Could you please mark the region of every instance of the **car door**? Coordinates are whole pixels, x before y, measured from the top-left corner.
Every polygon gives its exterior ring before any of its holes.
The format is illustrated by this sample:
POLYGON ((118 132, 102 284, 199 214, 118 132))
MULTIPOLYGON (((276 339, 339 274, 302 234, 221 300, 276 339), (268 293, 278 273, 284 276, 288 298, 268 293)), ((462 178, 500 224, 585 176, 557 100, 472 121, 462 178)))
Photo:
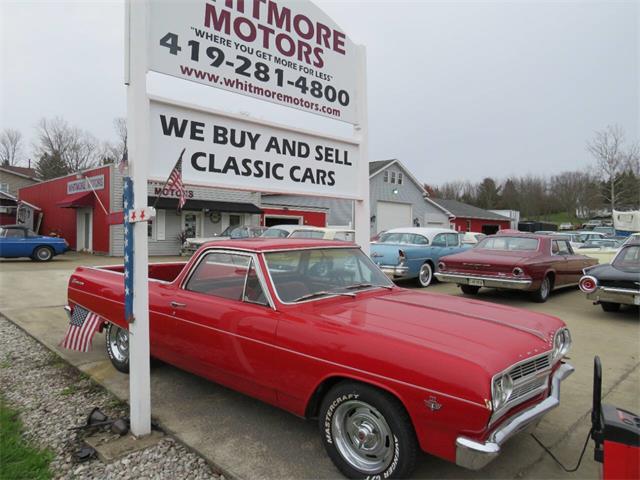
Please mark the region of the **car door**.
POLYGON ((572 282, 572 251, 568 241, 562 239, 554 240, 551 243, 553 263, 553 267, 556 273, 554 285, 559 286, 566 285, 572 282))
POLYGON ((276 400, 277 375, 272 361, 277 319, 259 270, 256 256, 248 253, 218 250, 204 251, 199 261, 195 263, 182 285, 174 291, 173 298, 169 303, 171 314, 175 321, 175 338, 173 348, 173 363, 239 391, 272 403, 276 400))
POLYGON ((7 228, 3 230, 3 235, 0 239, 0 257, 13 258, 26 256, 30 256, 31 252, 26 250, 28 250, 26 242, 25 230, 20 228, 7 228))

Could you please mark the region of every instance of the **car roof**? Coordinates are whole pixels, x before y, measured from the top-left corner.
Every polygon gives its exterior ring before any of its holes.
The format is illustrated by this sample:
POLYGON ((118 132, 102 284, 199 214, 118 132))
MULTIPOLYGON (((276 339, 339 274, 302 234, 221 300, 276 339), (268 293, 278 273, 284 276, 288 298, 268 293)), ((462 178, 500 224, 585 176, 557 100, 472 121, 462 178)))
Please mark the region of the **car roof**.
POLYGON ((351 242, 315 239, 286 238, 282 239, 276 238, 258 237, 249 239, 237 240, 211 241, 204 244, 206 248, 217 247, 224 249, 231 249, 258 252, 265 252, 283 250, 296 250, 314 248, 334 248, 338 247, 347 248, 360 248, 351 242))
POLYGON ((440 233, 454 233, 458 234, 459 232, 451 229, 431 227, 409 227, 405 228, 396 228, 388 230, 384 233, 388 234, 391 233, 405 233, 418 234, 426 236, 430 238, 440 233))

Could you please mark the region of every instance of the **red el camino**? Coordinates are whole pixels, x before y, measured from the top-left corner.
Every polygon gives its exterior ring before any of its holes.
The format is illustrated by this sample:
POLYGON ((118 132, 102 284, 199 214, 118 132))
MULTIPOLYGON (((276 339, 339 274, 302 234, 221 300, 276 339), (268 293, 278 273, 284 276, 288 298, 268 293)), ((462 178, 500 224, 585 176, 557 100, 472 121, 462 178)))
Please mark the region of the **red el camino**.
MULTIPOLYGON (((394 286, 358 247, 342 242, 295 239, 258 239, 206 243, 188 263, 150 264, 149 300, 151 353, 154 357, 303 417, 318 419, 320 436, 329 456, 341 472, 351 478, 385 478, 410 476, 419 449, 471 469, 480 469, 499 454, 503 445, 512 435, 536 425, 542 416, 559 404, 560 384, 574 369, 562 360, 572 342, 563 321, 547 315, 432 293, 419 293, 394 286)), ((106 349, 116 369, 128 371, 128 337, 123 316, 123 267, 78 267, 69 280, 67 311, 82 307, 106 318, 106 349)))
POLYGON ((440 281, 457 283, 465 294, 475 295, 482 287, 505 289, 522 290, 530 292, 534 301, 545 302, 553 289, 577 285, 582 275, 583 269, 598 263, 596 259, 574 253, 569 241, 560 237, 547 236, 508 231, 484 239, 472 249, 456 254, 442 257, 435 275, 440 281))

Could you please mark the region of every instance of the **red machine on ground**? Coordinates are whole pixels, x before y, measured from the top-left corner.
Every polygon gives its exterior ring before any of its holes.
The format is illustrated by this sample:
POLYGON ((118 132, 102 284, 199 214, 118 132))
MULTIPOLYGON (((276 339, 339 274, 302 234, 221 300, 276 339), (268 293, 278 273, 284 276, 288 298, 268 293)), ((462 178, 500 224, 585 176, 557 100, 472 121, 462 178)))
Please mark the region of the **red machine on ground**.
POLYGON ((605 480, 614 479, 640 479, 640 417, 635 414, 611 405, 602 405, 601 400, 602 366, 599 358, 597 355, 594 360, 594 378, 592 419, 592 429, 591 436, 595 443, 595 450, 594 454, 595 460, 603 464, 601 477, 605 480))

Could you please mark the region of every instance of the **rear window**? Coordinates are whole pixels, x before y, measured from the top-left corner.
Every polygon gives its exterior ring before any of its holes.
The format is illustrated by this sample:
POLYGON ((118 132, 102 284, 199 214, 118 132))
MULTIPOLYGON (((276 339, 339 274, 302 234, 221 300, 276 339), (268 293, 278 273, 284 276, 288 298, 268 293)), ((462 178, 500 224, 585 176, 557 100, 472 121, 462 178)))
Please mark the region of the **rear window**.
POLYGON ((273 238, 287 238, 289 234, 289 232, 285 230, 276 228, 269 228, 262 233, 262 237, 273 238))
POLYGON ((538 248, 538 240, 533 238, 498 236, 483 239, 478 245, 477 248, 491 250, 516 251, 536 251, 538 248))
POLYGON ((640 245, 632 245, 624 248, 616 257, 612 264, 617 268, 621 270, 627 271, 636 272, 640 271, 640 245))

